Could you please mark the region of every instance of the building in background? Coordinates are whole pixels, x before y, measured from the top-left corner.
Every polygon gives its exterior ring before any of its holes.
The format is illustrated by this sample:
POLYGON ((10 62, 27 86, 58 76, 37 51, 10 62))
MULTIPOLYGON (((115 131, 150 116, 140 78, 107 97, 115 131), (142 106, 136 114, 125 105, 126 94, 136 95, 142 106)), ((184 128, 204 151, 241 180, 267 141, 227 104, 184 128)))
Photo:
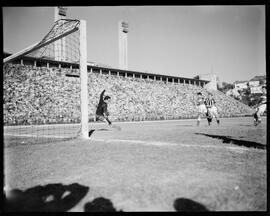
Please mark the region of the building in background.
POLYGON ((248 81, 236 81, 232 84, 234 84, 234 88, 237 90, 241 90, 240 91, 244 89, 247 89, 248 87, 248 81))
POLYGON ((265 85, 266 85, 266 76, 256 76, 254 77, 248 81, 235 81, 234 84, 233 82, 234 88, 226 93, 226 94, 231 96, 235 96, 239 95, 237 93, 238 91, 241 95, 242 94, 247 91, 244 90, 248 90, 250 93, 251 94, 261 94, 262 92, 262 86, 265 85))
POLYGON ((250 88, 251 94, 262 93, 262 86, 266 84, 266 77, 265 75, 263 76, 256 76, 252 78, 249 82, 249 86, 250 88))
POLYGON ((266 76, 265 75, 263 76, 257 76, 253 77, 250 81, 249 79, 249 86, 259 86, 259 85, 267 83, 266 82, 266 76))

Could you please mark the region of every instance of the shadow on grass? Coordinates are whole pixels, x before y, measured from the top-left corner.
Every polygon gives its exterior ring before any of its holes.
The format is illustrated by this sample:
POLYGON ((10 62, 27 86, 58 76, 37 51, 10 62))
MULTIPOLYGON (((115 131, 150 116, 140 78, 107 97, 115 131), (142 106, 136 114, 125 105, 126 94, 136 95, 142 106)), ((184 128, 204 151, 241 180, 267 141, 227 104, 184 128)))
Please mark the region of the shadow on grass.
MULTIPOLYGON (((17 189, 12 190, 7 193, 4 198, 4 212, 65 212, 76 206, 85 196, 89 192, 89 187, 85 186, 75 183, 68 185, 64 185, 60 184, 48 184, 44 186, 36 186, 28 189, 24 191, 17 189)), ((93 201, 85 203, 84 208, 84 212, 124 212, 121 210, 117 211, 110 199, 102 197, 97 197, 93 201)), ((173 206, 176 211, 187 212, 202 212, 209 211, 205 206, 201 204, 190 199, 184 198, 178 198, 174 201, 173 206)))
POLYGON ((252 127, 254 127, 254 125, 250 124, 239 124, 239 126, 252 127))
POLYGON ((223 143, 235 144, 239 146, 244 146, 249 148, 251 147, 261 149, 266 149, 266 145, 265 145, 258 143, 250 141, 240 140, 234 139, 229 136, 213 135, 201 133, 194 133, 197 135, 202 135, 207 136, 213 138, 220 139, 224 142, 223 143))
POLYGON ((205 206, 197 202, 190 199, 184 198, 178 198, 174 201, 173 205, 176 211, 179 212, 205 212, 209 211, 205 206))
MULTIPOLYGON (((102 197, 98 197, 91 202, 86 203, 84 206, 84 211, 87 212, 117 212, 113 205, 113 203, 108 199, 102 197)), ((122 212, 122 210, 119 211, 122 212)))
POLYGON ((94 132, 96 130, 90 130, 88 134, 88 137, 92 137, 91 136, 94 132))
POLYGON ((77 183, 74 183, 66 186, 59 183, 60 184, 50 184, 43 186, 37 186, 23 191, 16 189, 9 192, 5 198, 5 206, 4 208, 5 212, 62 212, 67 211, 77 205, 82 198, 86 195, 89 190, 89 187, 81 185, 77 183))
POLYGON ((99 129, 93 129, 88 132, 88 136, 91 137, 94 132, 97 131, 108 131, 110 130, 106 128, 103 128, 99 129))

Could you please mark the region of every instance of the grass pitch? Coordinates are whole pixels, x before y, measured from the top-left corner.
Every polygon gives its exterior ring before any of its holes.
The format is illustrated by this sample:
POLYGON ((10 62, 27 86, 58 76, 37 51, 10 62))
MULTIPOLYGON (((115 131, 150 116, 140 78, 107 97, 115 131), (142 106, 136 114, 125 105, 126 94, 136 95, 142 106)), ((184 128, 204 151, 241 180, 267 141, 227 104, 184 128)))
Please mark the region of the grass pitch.
POLYGON ((5 139, 4 162, 5 181, 9 188, 24 190, 38 186, 60 183, 64 185, 75 183, 89 187, 87 194, 67 211, 84 211, 85 204, 99 197, 103 197, 111 201, 116 210, 129 211, 175 211, 174 204, 178 198, 187 198, 199 203, 211 211, 266 211, 267 203, 266 195, 267 191, 266 176, 266 119, 264 118, 261 125, 254 127, 252 118, 222 118, 219 127, 214 120, 210 128, 204 118, 200 126, 196 127, 196 120, 186 120, 122 123, 114 123, 122 127, 122 131, 101 129, 93 131, 89 140, 83 140, 79 139, 62 142, 43 144, 28 143, 27 139, 18 137, 5 139))

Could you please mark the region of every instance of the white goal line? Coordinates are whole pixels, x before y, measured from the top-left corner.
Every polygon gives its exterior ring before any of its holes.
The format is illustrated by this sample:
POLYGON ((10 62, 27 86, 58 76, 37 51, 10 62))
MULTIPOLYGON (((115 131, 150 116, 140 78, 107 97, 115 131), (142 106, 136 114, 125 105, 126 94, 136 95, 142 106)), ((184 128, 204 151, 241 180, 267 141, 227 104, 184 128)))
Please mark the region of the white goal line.
POLYGON ((35 134, 18 134, 4 133, 4 136, 8 136, 23 137, 30 137, 34 138, 32 137, 45 138, 70 138, 73 136, 59 136, 51 135, 35 134))

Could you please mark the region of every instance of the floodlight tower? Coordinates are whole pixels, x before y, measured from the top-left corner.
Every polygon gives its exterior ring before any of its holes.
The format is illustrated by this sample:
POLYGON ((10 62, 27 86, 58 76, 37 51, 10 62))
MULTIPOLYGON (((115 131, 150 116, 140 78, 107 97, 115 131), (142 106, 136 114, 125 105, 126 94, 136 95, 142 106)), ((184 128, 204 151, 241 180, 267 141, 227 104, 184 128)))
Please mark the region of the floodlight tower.
MULTIPOLYGON (((55 60, 60 61, 66 61, 66 42, 65 38, 61 38, 61 39, 56 41, 54 46, 55 60)), ((66 19, 67 9, 66 7, 62 7, 58 6, 59 7, 55 7, 55 11, 54 22, 55 22, 60 19, 66 19)))
POLYGON ((128 52, 127 41, 128 27, 128 23, 126 21, 120 20, 122 21, 119 21, 118 31, 119 41, 119 68, 125 70, 127 70, 128 66, 128 52))

